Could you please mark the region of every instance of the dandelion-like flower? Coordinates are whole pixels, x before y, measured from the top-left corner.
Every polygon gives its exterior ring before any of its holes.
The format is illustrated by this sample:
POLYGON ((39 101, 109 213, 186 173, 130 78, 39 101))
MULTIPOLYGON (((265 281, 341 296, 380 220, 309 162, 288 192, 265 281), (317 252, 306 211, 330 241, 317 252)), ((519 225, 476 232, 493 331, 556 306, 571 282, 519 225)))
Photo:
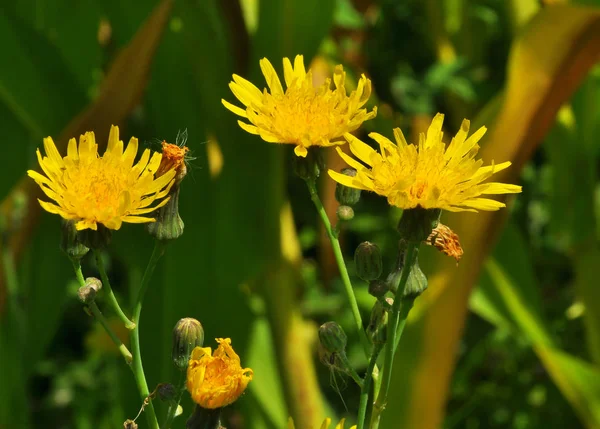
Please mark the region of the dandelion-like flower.
POLYGON ((459 131, 447 147, 442 140, 443 114, 436 114, 426 134, 420 133, 418 145, 408 144, 399 128, 394 129, 396 144, 376 132, 368 135, 379 144, 379 152, 357 138, 349 134, 345 135, 352 152, 364 165, 338 149, 339 154, 349 165, 357 170, 357 175, 352 177, 329 170, 329 175, 336 181, 348 187, 371 191, 387 198, 390 204, 406 210, 418 207, 426 209, 442 209, 455 212, 462 211, 476 212, 480 210, 493 211, 505 206, 506 204, 480 196, 521 192, 521 186, 494 182, 482 183, 492 175, 511 166, 510 162, 482 166, 483 161, 474 159, 479 149, 478 142, 487 130, 483 127, 467 138, 470 122, 464 119, 459 131))
MULTIPOLYGON (((323 422, 320 428, 321 429, 329 429, 332 420, 330 418, 326 418, 323 422)), ((345 421, 345 419, 342 419, 335 427, 335 429, 344 429, 345 421)), ((292 418, 288 418, 288 424, 287 429, 295 429, 294 423, 292 418)), ((356 425, 349 427, 349 429, 356 429, 356 425)))
POLYGON ((231 339, 217 338, 219 345, 211 356, 211 347, 196 347, 191 353, 187 373, 187 388, 196 404, 205 409, 214 409, 223 407, 236 401, 243 392, 253 377, 253 371, 249 368, 241 368, 240 359, 231 346, 231 339))
POLYGON ((98 156, 98 148, 93 131, 79 137, 79 146, 74 138, 69 141, 66 156, 62 158, 50 136, 44 139, 45 157, 37 150, 38 161, 45 176, 33 170, 28 170, 28 175, 40 186, 42 190, 54 202, 38 201, 46 211, 59 215, 65 219, 74 221, 77 230, 91 229, 97 231, 99 223, 112 230, 118 230, 123 222, 136 223, 154 222, 154 218, 141 216, 151 212, 167 203, 167 195, 172 185, 175 174, 174 170, 167 171, 161 177, 155 178, 155 173, 160 165, 162 156, 159 152, 152 154, 147 148, 134 166, 134 162, 138 149, 138 140, 133 136, 124 151, 124 144, 119 138, 119 129, 115 126, 111 126, 107 148, 102 157, 98 156))
POLYGON ((341 137, 346 133, 356 130, 363 122, 376 116, 376 108, 369 112, 363 107, 369 99, 371 92, 371 81, 362 75, 358 82, 357 88, 348 95, 345 86, 345 73, 341 64, 335 67, 333 79, 336 88, 331 90, 331 79, 327 79, 320 87, 314 87, 311 70, 305 71, 302 55, 296 55, 293 66, 288 58, 283 58, 284 77, 287 89, 284 91, 280 80, 271 63, 264 57, 259 63, 269 88, 261 92, 254 84, 235 74, 229 86, 233 93, 246 108, 242 109, 222 99, 225 108, 246 119, 250 122, 237 121, 241 128, 250 133, 258 135, 267 142, 294 144, 296 156, 305 157, 310 146, 329 146, 346 143, 341 137))

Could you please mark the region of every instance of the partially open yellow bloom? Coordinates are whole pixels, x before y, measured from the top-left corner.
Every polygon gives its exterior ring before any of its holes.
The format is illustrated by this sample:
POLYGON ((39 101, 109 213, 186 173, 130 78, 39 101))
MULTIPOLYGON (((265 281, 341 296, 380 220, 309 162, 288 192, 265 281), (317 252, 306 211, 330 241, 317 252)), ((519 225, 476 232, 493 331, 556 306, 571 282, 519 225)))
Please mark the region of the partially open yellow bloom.
POLYGON ((420 207, 427 209, 442 209, 455 212, 462 211, 497 210, 506 204, 480 196, 521 192, 521 186, 494 182, 482 183, 492 175, 511 166, 510 161, 495 165, 482 166, 483 161, 474 159, 479 149, 478 142, 487 130, 484 126, 467 138, 470 122, 464 119, 460 129, 447 148, 442 139, 443 114, 436 114, 426 134, 420 133, 418 145, 408 144, 399 128, 394 129, 396 144, 376 132, 368 135, 379 144, 379 152, 352 135, 346 134, 352 152, 364 165, 338 149, 339 154, 349 165, 357 170, 357 175, 352 177, 329 170, 329 175, 336 181, 348 187, 371 191, 388 198, 389 204, 405 209, 420 207))
POLYGON ((197 347, 193 350, 189 361, 187 373, 187 388, 196 404, 205 409, 211 409, 220 408, 235 402, 243 392, 253 377, 253 371, 249 368, 241 368, 240 359, 231 346, 231 340, 218 338, 219 346, 211 356, 211 347, 197 347))
MULTIPOLYGON (((323 422, 320 428, 321 429, 329 429, 331 423, 331 419, 330 418, 326 418, 323 422)), ((335 429, 344 429, 345 419, 342 419, 335 427, 335 429)), ((295 429, 294 423, 291 417, 288 420, 288 424, 287 429, 295 429)), ((349 429, 356 429, 356 425, 349 427, 349 429)))
POLYGON ((260 66, 270 90, 265 89, 261 92, 254 84, 235 74, 229 86, 233 93, 246 108, 240 108, 222 99, 225 108, 246 119, 250 122, 237 121, 240 127, 252 134, 260 135, 266 142, 294 144, 296 156, 306 157, 309 146, 329 146, 346 143, 341 137, 346 133, 356 130, 363 122, 376 116, 376 108, 369 112, 363 107, 371 95, 371 81, 362 75, 355 90, 348 96, 345 87, 345 73, 341 65, 336 66, 333 78, 335 89, 331 89, 331 79, 327 79, 320 87, 314 87, 311 70, 306 73, 302 55, 296 55, 293 66, 288 58, 283 58, 284 77, 287 89, 284 91, 280 80, 271 63, 265 57, 260 62, 260 66))
POLYGON ((123 141, 119 140, 119 129, 115 126, 111 126, 107 148, 103 156, 99 156, 94 133, 88 132, 80 137, 78 146, 74 137, 68 143, 67 156, 61 157, 51 137, 44 138, 45 157, 37 150, 38 161, 45 176, 30 169, 28 173, 54 203, 39 200, 42 207, 50 213, 58 214, 65 219, 76 221, 75 225, 78 230, 89 229, 97 230, 99 223, 112 230, 120 229, 122 222, 139 223, 153 222, 154 218, 139 216, 149 213, 162 206, 168 201, 167 195, 172 185, 175 174, 174 170, 167 171, 160 178, 155 178, 155 173, 161 162, 161 153, 152 154, 148 148, 144 151, 138 163, 133 165, 138 149, 138 140, 133 136, 124 151, 123 141))

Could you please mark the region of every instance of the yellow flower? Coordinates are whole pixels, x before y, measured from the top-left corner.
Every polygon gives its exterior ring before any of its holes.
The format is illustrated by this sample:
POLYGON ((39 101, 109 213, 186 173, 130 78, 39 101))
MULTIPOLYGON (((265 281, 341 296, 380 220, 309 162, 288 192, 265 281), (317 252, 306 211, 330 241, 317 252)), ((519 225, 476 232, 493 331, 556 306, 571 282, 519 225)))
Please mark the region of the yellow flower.
POLYGON ((44 139, 45 157, 37 150, 38 161, 46 176, 29 169, 28 174, 55 203, 38 200, 43 208, 66 219, 75 221, 77 230, 90 229, 97 230, 99 223, 112 230, 118 230, 123 222, 138 223, 154 222, 153 218, 138 216, 151 212, 165 204, 168 200, 167 195, 173 182, 175 170, 168 171, 158 179, 153 176, 161 162, 161 154, 155 152, 150 158, 150 150, 146 148, 137 164, 133 165, 138 149, 138 141, 135 137, 131 138, 125 150, 123 143, 119 138, 119 129, 115 126, 111 126, 107 148, 102 158, 98 154, 98 148, 93 131, 80 136, 79 146, 74 138, 69 141, 66 156, 62 158, 50 136, 44 139), (153 202, 158 202, 156 206, 150 207, 153 202))
POLYGON ((195 402, 201 407, 207 409, 220 408, 235 402, 244 391, 246 387, 253 377, 253 371, 249 368, 241 368, 240 359, 231 346, 231 339, 217 338, 219 345, 211 357, 211 347, 196 347, 192 352, 189 362, 187 373, 187 388, 195 402))
POLYGON ((482 127, 467 139, 470 121, 464 119, 460 129, 447 148, 442 139, 442 125, 444 116, 438 113, 433 120, 426 134, 420 133, 418 145, 408 144, 399 128, 394 129, 396 144, 379 134, 370 132, 369 136, 379 144, 380 152, 376 151, 365 143, 350 134, 345 135, 353 154, 369 167, 366 167, 338 149, 339 154, 349 165, 357 170, 357 176, 351 177, 329 170, 329 175, 336 181, 346 186, 358 189, 372 191, 387 198, 390 204, 406 210, 419 206, 426 209, 442 209, 455 212, 484 210, 493 211, 506 206, 502 203, 491 199, 480 197, 486 194, 490 195, 521 192, 521 186, 493 182, 481 183, 492 175, 511 166, 510 161, 496 165, 482 166, 483 161, 474 159, 480 147, 477 143, 486 132, 486 128, 482 127))
MULTIPOLYGON (((326 418, 323 422, 320 428, 321 429, 329 429, 330 423, 331 425, 331 420, 330 418, 326 418)), ((342 419, 335 427, 335 429, 344 429, 345 419, 342 419)), ((292 418, 288 418, 288 424, 287 429, 295 429, 294 423, 292 418)), ((356 425, 349 427, 349 429, 356 429, 356 425)))
POLYGON ((296 55, 293 67, 288 57, 283 59, 284 77, 287 88, 284 92, 281 82, 271 63, 264 57, 259 63, 271 93, 265 89, 261 92, 254 84, 235 74, 229 86, 233 93, 246 108, 240 108, 224 100, 222 102, 226 108, 251 122, 238 121, 239 126, 249 133, 259 135, 267 142, 295 144, 295 155, 303 157, 307 156, 307 148, 311 146, 329 146, 346 143, 341 137, 346 133, 356 130, 363 122, 376 116, 376 107, 370 112, 363 108, 371 93, 371 81, 362 75, 355 90, 348 97, 345 86, 345 73, 341 65, 336 66, 333 78, 335 89, 331 90, 331 79, 327 79, 321 86, 314 88, 311 70, 305 71, 302 55, 296 55))

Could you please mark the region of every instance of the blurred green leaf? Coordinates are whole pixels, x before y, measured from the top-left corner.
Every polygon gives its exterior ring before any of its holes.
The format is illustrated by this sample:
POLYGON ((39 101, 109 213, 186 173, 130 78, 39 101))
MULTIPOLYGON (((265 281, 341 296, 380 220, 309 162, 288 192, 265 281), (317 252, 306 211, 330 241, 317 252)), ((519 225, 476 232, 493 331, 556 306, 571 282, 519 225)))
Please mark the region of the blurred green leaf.
MULTIPOLYGON (((512 48, 508 72, 509 76, 502 107, 480 154, 484 160, 513 161, 513 166, 497 175, 496 181, 514 183, 521 169, 551 125, 558 109, 571 94, 597 60, 600 46, 600 10, 563 5, 556 5, 542 9, 529 24, 512 48)), ((458 268, 454 268, 451 261, 443 261, 436 272, 430 276, 429 290, 418 301, 411 329, 424 330, 416 342, 403 340, 403 346, 410 349, 417 355, 419 364, 410 373, 399 371, 394 373, 393 386, 410 384, 410 403, 384 415, 383 427, 397 427, 399 421, 409 427, 418 425, 423 428, 437 428, 442 420, 447 399, 447 388, 454 365, 455 353, 467 312, 467 304, 471 288, 477 278, 486 254, 500 228, 505 211, 493 213, 480 213, 475 217, 465 214, 446 216, 444 223, 448 224, 460 235, 465 254, 458 268)), ((393 387, 391 401, 402 402, 395 392, 393 387)), ((406 367, 400 355, 396 363, 401 369, 406 367)))

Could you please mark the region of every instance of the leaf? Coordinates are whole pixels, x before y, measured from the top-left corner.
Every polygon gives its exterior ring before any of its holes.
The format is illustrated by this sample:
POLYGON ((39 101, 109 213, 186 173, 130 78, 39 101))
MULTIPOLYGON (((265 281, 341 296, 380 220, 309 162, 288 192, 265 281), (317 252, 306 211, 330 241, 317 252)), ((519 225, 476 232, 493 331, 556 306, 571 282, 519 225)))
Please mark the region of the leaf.
MULTIPOLYGON (((557 5, 544 8, 532 21, 512 47, 504 100, 493 127, 484 142, 481 157, 487 162, 512 160, 513 166, 496 176, 497 181, 510 183, 515 181, 521 169, 550 127, 561 104, 566 101, 597 59, 600 52, 600 13, 599 9, 583 8, 566 5, 557 5)), ((396 427, 403 422, 405 427, 437 428, 442 422, 450 378, 454 367, 455 355, 467 312, 467 305, 471 289, 478 277, 481 266, 507 214, 506 210, 494 213, 448 215, 444 222, 457 231, 466 253, 459 267, 455 268, 451 261, 444 261, 430 279, 428 292, 419 299, 420 308, 413 316, 413 325, 407 329, 423 330, 417 341, 403 341, 401 345, 418 355, 418 364, 411 374, 395 371, 393 385, 411 384, 411 404, 384 413, 383 427, 396 427)), ((397 403, 401 401, 394 389, 390 401, 397 403)), ((396 363, 400 368, 404 367, 399 357, 396 363)))

